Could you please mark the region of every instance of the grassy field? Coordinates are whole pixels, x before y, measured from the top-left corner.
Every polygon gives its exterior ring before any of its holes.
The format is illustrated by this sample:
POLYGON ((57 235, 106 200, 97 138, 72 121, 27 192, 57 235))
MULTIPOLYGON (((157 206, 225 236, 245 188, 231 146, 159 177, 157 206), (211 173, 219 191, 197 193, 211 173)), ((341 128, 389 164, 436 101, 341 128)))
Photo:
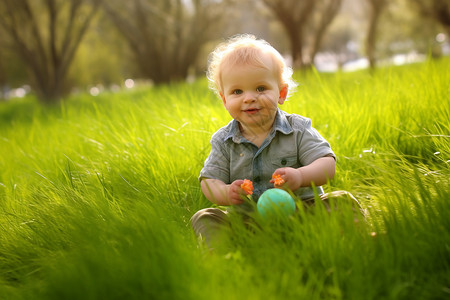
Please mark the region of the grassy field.
POLYGON ((237 222, 223 250, 210 252, 198 243, 190 227, 190 217, 199 209, 210 206, 199 190, 197 177, 209 150, 210 135, 231 119, 220 102, 209 90, 205 80, 189 84, 170 85, 92 97, 85 95, 73 96, 56 107, 42 107, 30 98, 0 104, 0 299, 448 299, 450 295, 450 59, 421 64, 352 73, 322 74, 311 72, 295 74, 300 85, 295 95, 281 109, 310 117, 314 125, 331 144, 338 157, 336 177, 323 189, 327 191, 344 189, 353 193, 368 211, 367 222, 354 223, 350 210, 343 208, 341 213, 328 214, 321 205, 312 212, 299 212, 296 216, 277 224, 262 224, 252 232, 237 222))

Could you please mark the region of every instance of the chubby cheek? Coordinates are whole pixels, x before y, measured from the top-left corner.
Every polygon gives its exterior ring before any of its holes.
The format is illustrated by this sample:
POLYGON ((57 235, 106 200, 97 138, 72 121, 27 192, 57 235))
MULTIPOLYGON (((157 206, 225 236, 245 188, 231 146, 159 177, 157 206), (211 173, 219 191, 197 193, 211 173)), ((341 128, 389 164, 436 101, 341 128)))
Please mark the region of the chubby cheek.
POLYGON ((237 103, 230 101, 228 101, 225 106, 228 111, 231 115, 235 115, 239 113, 241 109, 240 105, 237 103))
POLYGON ((269 111, 274 112, 276 111, 278 107, 277 102, 269 101, 265 101, 263 105, 265 109, 266 108, 269 111))
POLYGON ((267 102, 265 106, 269 109, 272 110, 277 110, 278 105, 277 104, 279 103, 275 102, 267 102))

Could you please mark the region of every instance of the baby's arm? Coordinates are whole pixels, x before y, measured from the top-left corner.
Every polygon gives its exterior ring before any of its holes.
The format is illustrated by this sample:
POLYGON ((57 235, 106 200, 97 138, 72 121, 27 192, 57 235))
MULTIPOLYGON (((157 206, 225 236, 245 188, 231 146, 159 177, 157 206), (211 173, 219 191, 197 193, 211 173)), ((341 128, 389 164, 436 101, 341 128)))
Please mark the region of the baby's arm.
POLYGON ((275 170, 274 175, 281 175, 285 182, 288 188, 294 191, 301 187, 311 186, 312 182, 316 186, 320 186, 326 183, 328 180, 333 178, 335 173, 335 159, 329 155, 325 157, 321 157, 310 164, 296 169, 287 167, 275 170))
POLYGON ((241 188, 241 184, 245 181, 243 180, 237 180, 227 185, 223 181, 216 179, 203 179, 201 182, 201 188, 203 193, 208 200, 218 205, 237 205, 243 203, 241 196, 246 194, 244 190, 241 188))

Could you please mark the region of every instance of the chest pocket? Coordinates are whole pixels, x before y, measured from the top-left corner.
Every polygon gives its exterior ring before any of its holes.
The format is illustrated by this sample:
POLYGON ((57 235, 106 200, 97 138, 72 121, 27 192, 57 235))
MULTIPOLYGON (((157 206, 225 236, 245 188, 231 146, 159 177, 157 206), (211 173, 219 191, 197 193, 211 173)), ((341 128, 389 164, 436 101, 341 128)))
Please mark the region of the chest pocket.
POLYGON ((288 157, 279 157, 272 159, 272 163, 273 167, 278 168, 288 167, 292 167, 296 168, 300 167, 299 163, 298 162, 297 156, 290 156, 288 157))

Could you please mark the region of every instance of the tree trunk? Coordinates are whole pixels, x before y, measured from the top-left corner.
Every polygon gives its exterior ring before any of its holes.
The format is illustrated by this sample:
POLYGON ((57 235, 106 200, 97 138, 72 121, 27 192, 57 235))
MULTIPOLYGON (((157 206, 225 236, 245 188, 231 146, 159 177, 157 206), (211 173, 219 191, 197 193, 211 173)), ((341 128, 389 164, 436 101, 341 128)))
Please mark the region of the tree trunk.
POLYGON ((376 40, 377 28, 380 16, 382 11, 387 3, 386 0, 369 0, 370 7, 369 18, 369 23, 367 35, 366 40, 366 52, 367 58, 369 62, 369 67, 373 70, 376 66, 376 40))
POLYGON ((310 56, 310 64, 314 64, 315 57, 319 50, 322 43, 323 38, 328 28, 329 27, 339 11, 341 6, 342 0, 332 0, 324 4, 324 8, 320 18, 318 28, 314 35, 313 45, 311 49, 310 56))
POLYGON ((291 47, 292 61, 293 67, 297 68, 301 68, 304 66, 303 55, 302 35, 301 32, 297 32, 294 28, 290 28, 287 32, 291 43, 291 47))

